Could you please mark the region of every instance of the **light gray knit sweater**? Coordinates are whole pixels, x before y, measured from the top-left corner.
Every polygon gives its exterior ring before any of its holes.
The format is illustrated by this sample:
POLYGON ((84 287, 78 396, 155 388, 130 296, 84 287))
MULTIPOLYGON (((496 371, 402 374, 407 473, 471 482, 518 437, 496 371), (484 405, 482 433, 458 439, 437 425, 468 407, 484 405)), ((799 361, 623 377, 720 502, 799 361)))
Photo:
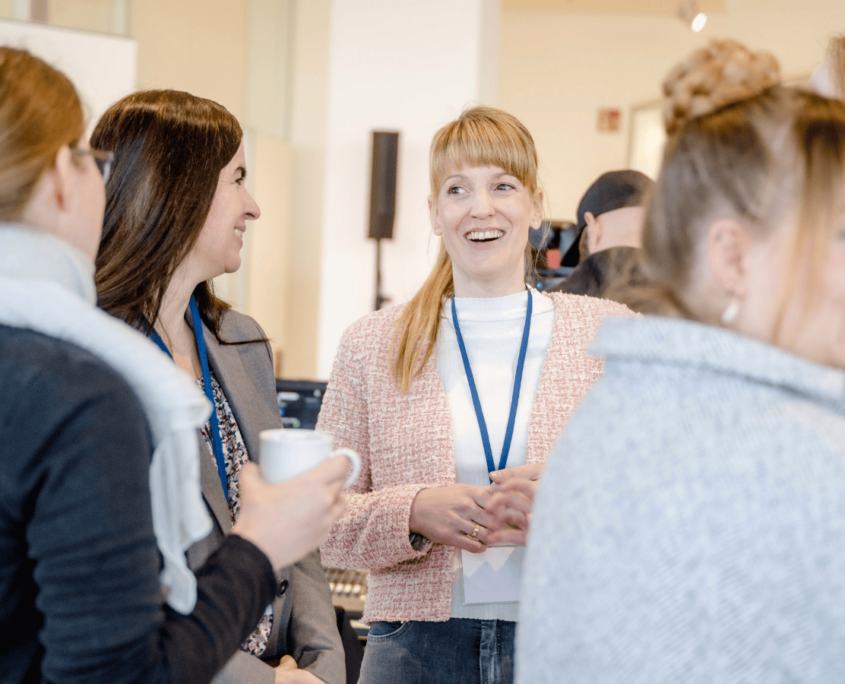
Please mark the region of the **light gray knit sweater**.
POLYGON ((518 683, 617 684, 845 683, 845 373, 810 363, 772 347, 720 329, 686 321, 656 318, 614 319, 604 322, 590 351, 606 358, 606 371, 571 417, 548 463, 537 498, 526 563, 516 665, 518 683))

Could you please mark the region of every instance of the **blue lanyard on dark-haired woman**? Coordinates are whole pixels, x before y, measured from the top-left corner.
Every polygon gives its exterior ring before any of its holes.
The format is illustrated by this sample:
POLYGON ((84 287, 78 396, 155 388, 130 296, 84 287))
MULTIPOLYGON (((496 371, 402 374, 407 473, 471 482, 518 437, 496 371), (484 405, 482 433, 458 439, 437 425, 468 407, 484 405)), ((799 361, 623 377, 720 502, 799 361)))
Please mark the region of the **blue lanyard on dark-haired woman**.
MULTIPOLYGON (((205 395, 213 405, 210 420, 212 448, 224 494, 229 502, 228 483, 224 454, 217 415, 216 404, 214 398, 209 365, 201 320, 196 299, 192 296, 190 300, 190 309, 192 317, 194 335, 201 366, 205 395)), ((152 328, 150 337, 166 354, 172 358, 172 354, 156 331, 152 328)))
MULTIPOLYGON (((527 290, 528 298, 526 316, 514 381, 509 417, 498 470, 503 470, 506 466, 510 447, 513 435, 521 384, 530 333, 532 310, 532 300, 531 291, 527 290)), ((466 349, 459 325, 454 294, 451 303, 454 326, 464 367, 472 398, 481 436, 489 473, 497 469, 494 461, 487 427, 466 349)))

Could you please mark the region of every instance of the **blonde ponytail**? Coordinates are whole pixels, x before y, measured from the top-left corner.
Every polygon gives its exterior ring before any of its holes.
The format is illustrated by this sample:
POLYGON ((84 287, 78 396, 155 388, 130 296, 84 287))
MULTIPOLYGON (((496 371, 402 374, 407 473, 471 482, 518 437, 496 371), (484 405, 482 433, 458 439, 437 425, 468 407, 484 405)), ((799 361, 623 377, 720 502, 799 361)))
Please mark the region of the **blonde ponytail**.
POLYGON ((421 288, 407 304, 396 324, 393 341, 396 352, 393 371, 402 391, 408 391, 412 382, 429 360, 436 346, 439 329, 439 321, 443 297, 453 292, 452 263, 443 243, 441 243, 436 262, 431 272, 421 288))

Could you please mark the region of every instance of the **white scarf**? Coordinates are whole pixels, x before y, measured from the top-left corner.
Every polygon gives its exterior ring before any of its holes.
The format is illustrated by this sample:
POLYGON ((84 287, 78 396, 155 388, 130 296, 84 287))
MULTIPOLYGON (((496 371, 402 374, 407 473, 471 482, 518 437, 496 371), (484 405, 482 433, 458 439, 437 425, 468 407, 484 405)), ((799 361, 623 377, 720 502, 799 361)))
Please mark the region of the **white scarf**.
POLYGON ((211 529, 211 522, 201 497, 198 431, 210 415, 211 405, 189 376, 178 369, 169 358, 141 333, 97 308, 93 277, 94 265, 88 257, 67 243, 40 231, 17 225, 0 225, 0 322, 11 327, 30 329, 77 345, 91 352, 116 371, 133 389, 141 403, 150 427, 154 449, 150 467, 150 483, 153 529, 164 563, 159 581, 168 589, 167 602, 175 610, 188 615, 196 604, 196 578, 187 564, 185 553, 191 544, 207 536, 211 529))

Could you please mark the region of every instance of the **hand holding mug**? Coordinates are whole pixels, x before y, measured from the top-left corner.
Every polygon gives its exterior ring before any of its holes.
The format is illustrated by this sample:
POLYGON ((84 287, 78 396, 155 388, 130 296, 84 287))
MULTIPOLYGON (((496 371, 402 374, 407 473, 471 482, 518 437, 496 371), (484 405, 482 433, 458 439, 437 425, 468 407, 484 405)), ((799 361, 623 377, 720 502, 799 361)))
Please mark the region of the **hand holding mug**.
POLYGON ((351 449, 343 448, 332 450, 334 439, 332 435, 311 430, 294 430, 272 429, 262 431, 259 436, 261 444, 260 457, 261 473, 268 482, 279 482, 296 477, 315 467, 323 461, 335 456, 342 455, 350 461, 352 470, 344 485, 344 490, 355 482, 360 472, 361 462, 357 453, 351 449))
POLYGON ((342 491, 349 463, 345 457, 339 456, 326 461, 296 478, 276 484, 267 483, 260 475, 258 467, 253 463, 246 463, 240 474, 241 510, 232 531, 255 544, 269 559, 275 570, 294 563, 319 546, 325 539, 331 526, 343 513, 346 503, 345 496, 342 491))

